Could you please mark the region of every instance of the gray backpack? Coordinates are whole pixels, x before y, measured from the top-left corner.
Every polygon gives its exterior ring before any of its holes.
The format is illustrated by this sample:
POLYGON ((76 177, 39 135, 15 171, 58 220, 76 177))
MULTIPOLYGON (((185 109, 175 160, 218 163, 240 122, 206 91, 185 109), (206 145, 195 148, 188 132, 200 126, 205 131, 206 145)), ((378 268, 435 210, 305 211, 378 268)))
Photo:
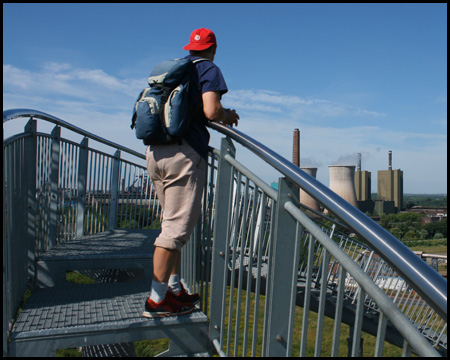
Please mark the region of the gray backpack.
POLYGON ((209 59, 197 59, 193 61, 185 58, 165 61, 157 65, 152 71, 148 80, 150 86, 141 91, 134 106, 132 120, 131 129, 135 128, 137 138, 143 140, 145 145, 167 144, 176 142, 180 140, 186 132, 190 125, 189 88, 189 83, 195 63, 209 59))

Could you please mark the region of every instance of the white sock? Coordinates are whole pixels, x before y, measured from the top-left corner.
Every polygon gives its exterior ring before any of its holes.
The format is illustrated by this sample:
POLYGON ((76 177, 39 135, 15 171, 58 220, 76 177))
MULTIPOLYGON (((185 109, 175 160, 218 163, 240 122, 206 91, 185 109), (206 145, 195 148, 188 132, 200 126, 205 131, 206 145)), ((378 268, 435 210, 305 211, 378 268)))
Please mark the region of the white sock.
POLYGON ((177 275, 171 275, 169 279, 169 283, 168 284, 172 293, 176 295, 182 290, 180 280, 179 274, 175 274, 177 275))
POLYGON ((154 301, 156 303, 158 303, 165 299, 166 294, 168 289, 168 283, 161 282, 155 281, 157 280, 152 280, 151 290, 150 295, 150 299, 154 301))

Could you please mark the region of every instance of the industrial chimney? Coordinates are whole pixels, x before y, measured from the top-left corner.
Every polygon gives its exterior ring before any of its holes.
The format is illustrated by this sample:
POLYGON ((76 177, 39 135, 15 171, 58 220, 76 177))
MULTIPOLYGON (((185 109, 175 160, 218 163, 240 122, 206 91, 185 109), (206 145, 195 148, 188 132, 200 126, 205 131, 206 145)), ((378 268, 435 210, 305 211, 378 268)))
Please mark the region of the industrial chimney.
POLYGON ((300 165, 300 134, 299 129, 295 129, 293 135, 293 154, 292 158, 293 164, 299 167, 300 165))
MULTIPOLYGON (((314 210, 319 211, 319 203, 313 198, 311 196, 301 189, 300 190, 300 202, 304 205, 314 210)), ((313 177, 316 178, 317 171, 317 167, 302 167, 301 170, 302 170, 313 177)))
POLYGON ((355 166, 343 165, 330 165, 329 168, 330 180, 330 184, 329 188, 333 191, 351 204, 357 207, 357 203, 354 182, 355 170, 355 166))
POLYGON ((388 169, 391 170, 392 170, 392 151, 390 151, 388 152, 389 160, 389 165, 388 169))

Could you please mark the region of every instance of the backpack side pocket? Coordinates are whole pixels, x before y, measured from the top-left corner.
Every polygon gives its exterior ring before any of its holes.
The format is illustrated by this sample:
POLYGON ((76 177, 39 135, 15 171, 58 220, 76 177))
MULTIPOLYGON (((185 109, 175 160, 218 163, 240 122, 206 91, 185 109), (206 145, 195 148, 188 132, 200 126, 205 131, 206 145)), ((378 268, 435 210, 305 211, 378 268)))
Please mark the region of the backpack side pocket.
POLYGON ((142 98, 137 104, 136 109, 137 116, 136 119, 136 138, 144 140, 148 142, 161 140, 164 138, 164 134, 160 120, 159 113, 159 104, 156 98, 150 96, 142 98))
POLYGON ((164 110, 165 118, 165 125, 169 134, 176 137, 181 137, 185 134, 190 122, 188 111, 189 107, 188 100, 188 83, 183 83, 174 89, 171 93, 165 105, 165 112, 164 110))

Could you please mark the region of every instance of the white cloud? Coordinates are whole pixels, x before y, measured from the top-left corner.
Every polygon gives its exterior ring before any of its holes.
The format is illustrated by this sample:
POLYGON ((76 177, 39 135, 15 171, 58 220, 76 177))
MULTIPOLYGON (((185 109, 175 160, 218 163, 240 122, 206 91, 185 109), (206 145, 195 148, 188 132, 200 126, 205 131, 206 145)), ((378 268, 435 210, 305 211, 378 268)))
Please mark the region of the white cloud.
MULTIPOLYGON (((98 102, 96 103, 120 104, 117 100, 117 95, 133 99, 137 96, 138 91, 146 85, 145 78, 141 79, 120 79, 106 73, 100 69, 83 69, 73 68, 70 64, 49 63, 45 63, 40 71, 32 71, 21 69, 11 65, 3 65, 4 78, 3 79, 4 91, 8 95, 14 94, 17 95, 23 94, 24 98, 31 94, 35 94, 58 98, 65 97, 75 98, 79 101, 98 102), (111 98, 115 100, 107 101, 111 98)), ((28 102, 33 99, 28 97, 28 102)))
POLYGON ((341 103, 334 102, 324 99, 302 98, 298 96, 287 95, 268 90, 259 90, 253 89, 251 90, 237 90, 231 91, 224 96, 224 101, 231 107, 247 113, 247 111, 255 111, 281 113, 287 113, 289 116, 306 121, 328 118, 335 118, 344 116, 357 117, 382 118, 385 114, 341 103))

